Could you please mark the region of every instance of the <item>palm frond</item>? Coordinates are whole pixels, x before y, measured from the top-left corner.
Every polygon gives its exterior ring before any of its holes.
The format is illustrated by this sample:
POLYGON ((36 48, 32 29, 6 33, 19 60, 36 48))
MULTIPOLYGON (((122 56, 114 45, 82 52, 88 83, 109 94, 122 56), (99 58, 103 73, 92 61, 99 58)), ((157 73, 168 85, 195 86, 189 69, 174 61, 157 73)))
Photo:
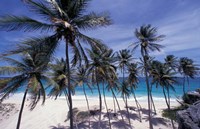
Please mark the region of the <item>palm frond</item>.
POLYGON ((46 18, 48 20, 52 20, 53 16, 54 18, 60 16, 55 12, 57 12, 56 10, 51 7, 53 6, 49 6, 51 5, 46 1, 42 2, 39 2, 41 1, 35 2, 31 0, 29 0, 27 3, 27 4, 30 9, 30 11, 34 11, 35 12, 44 18, 46 18))
POLYGON ((38 30, 42 31, 46 31, 53 30, 54 28, 54 26, 52 25, 40 22, 25 16, 21 16, 7 15, 8 16, 4 16, 0 18, 0 28, 1 30, 12 31, 19 30, 27 32, 27 31, 31 32, 29 31, 38 31, 38 30))
POLYGON ((19 67, 3 66, 1 67, 0 68, 0 75, 11 75, 16 74, 23 73, 23 69, 19 67))
POLYGON ((93 12, 87 15, 82 16, 84 17, 79 17, 73 21, 75 25, 76 24, 78 27, 79 28, 85 30, 94 29, 102 26, 106 26, 111 24, 111 20, 109 16, 105 13, 97 14, 93 12))
POLYGON ((17 76, 10 78, 9 82, 7 84, 1 91, 0 89, 0 103, 5 99, 8 97, 10 96, 8 95, 15 93, 19 88, 21 86, 25 83, 26 79, 27 78, 22 75, 18 75, 20 76, 17 76))
POLYGON ((76 35, 78 39, 84 43, 88 44, 92 47, 98 48, 102 48, 101 47, 103 44, 101 40, 93 38, 91 38, 79 32, 76 34, 76 35))
POLYGON ((23 63, 17 60, 7 57, 4 57, 0 59, 3 61, 5 61, 12 65, 16 67, 18 67, 24 70, 28 67, 23 63))

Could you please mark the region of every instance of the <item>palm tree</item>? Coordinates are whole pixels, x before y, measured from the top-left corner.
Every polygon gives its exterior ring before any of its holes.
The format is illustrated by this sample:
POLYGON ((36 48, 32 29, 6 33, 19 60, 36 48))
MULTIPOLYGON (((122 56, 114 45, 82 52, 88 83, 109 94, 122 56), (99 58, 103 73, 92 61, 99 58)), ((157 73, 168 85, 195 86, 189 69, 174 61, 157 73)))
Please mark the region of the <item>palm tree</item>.
POLYGON ((142 121, 141 116, 140 109, 141 111, 141 106, 138 101, 137 99, 134 91, 137 87, 138 81, 139 83, 138 78, 138 71, 137 64, 135 63, 130 63, 128 66, 128 75, 129 73, 128 78, 128 84, 130 85, 130 89, 134 98, 138 111, 140 119, 140 123, 142 121))
MULTIPOLYGON (((177 84, 176 77, 174 75, 177 73, 172 71, 174 71, 174 70, 162 63, 158 61, 152 61, 154 62, 152 63, 157 65, 154 65, 154 69, 152 73, 151 74, 153 78, 152 80, 152 84, 155 84, 157 86, 161 86, 162 88, 165 100, 168 110, 170 110, 170 90, 171 88, 174 92, 175 90, 173 86, 176 82, 177 84), (166 94, 167 91, 167 96, 166 94)), ((174 129, 175 129, 174 125, 173 120, 171 120, 173 128, 174 129)))
POLYGON ((160 51, 160 50, 163 46, 156 43, 157 42, 161 41, 163 39, 164 35, 158 35, 157 33, 157 29, 155 27, 151 27, 151 25, 144 25, 140 27, 141 28, 135 30, 135 35, 138 40, 137 42, 133 43, 134 47, 133 50, 134 50, 139 47, 140 47, 140 51, 143 59, 144 65, 144 72, 147 89, 148 103, 148 107, 149 113, 148 111, 149 121, 149 125, 150 129, 153 129, 153 126, 151 122, 151 111, 150 104, 151 106, 150 95, 150 87, 148 75, 149 67, 147 63, 147 61, 149 57, 149 52, 152 51, 160 51))
MULTIPOLYGON (((91 88, 90 85, 90 81, 88 77, 87 67, 85 66, 81 66, 83 67, 78 68, 75 76, 75 81, 76 81, 75 85, 82 86, 85 98, 87 103, 88 113, 90 113, 89 103, 88 100, 85 88, 86 84, 89 88, 91 88)), ((90 117, 89 119, 89 129, 90 127, 90 117)))
POLYGON ((155 63, 152 63, 157 65, 154 65, 154 69, 152 73, 151 74, 153 78, 151 82, 157 86, 161 86, 163 90, 163 93, 165 98, 166 104, 169 110, 170 110, 170 102, 169 89, 172 89, 174 92, 175 90, 173 86, 176 82, 177 84, 176 77, 174 76, 176 73, 177 72, 172 72, 172 69, 168 67, 162 63, 158 61, 152 61, 155 63), (167 95, 166 97, 166 93, 165 88, 167 91, 167 95))
MULTIPOLYGON (((120 85, 119 87, 120 84, 118 80, 119 80, 115 75, 114 76, 110 76, 108 80, 107 79, 108 84, 106 88, 107 88, 108 91, 111 91, 113 97, 114 107, 115 105, 115 100, 117 105, 117 106, 120 112, 121 110, 120 105, 117 99, 115 92, 121 91, 120 90, 120 85)), ((124 122, 124 119, 122 113, 120 113, 122 119, 124 122)), ((116 110, 115 113, 116 115, 116 110)))
POLYGON ((72 62, 75 66, 76 63, 81 63, 83 58, 87 64, 87 57, 85 53, 81 43, 86 43, 92 46, 96 46, 100 44, 100 40, 97 40, 89 37, 81 33, 81 30, 85 30, 94 29, 98 27, 110 25, 110 18, 105 13, 97 14, 93 12, 86 14, 87 5, 89 4, 90 0, 75 0, 77 1, 69 0, 57 0, 43 1, 37 2, 30 0, 24 2, 27 4, 31 11, 33 11, 40 16, 41 16, 41 20, 39 21, 26 16, 18 16, 10 15, 4 16, 0 18, 0 29, 10 31, 19 30, 27 32, 30 31, 34 31, 51 32, 53 35, 38 38, 34 38, 38 40, 31 42, 34 43, 44 43, 52 41, 51 47, 52 45, 51 53, 55 51, 60 42, 58 41, 64 40, 65 48, 65 52, 68 76, 68 98, 70 105, 69 112, 70 110, 70 125, 71 129, 73 129, 73 123, 72 102, 70 85, 70 66, 69 53, 69 49, 71 49, 73 53, 72 56, 73 57, 72 62))
POLYGON ((192 78, 193 79, 198 73, 199 68, 198 68, 196 64, 195 65, 193 60, 186 57, 182 57, 181 59, 180 57, 179 63, 179 67, 178 69, 181 75, 183 75, 184 79, 183 80, 183 93, 185 93, 185 79, 187 79, 188 89, 189 87, 189 78, 192 78))
POLYGON ((54 85, 53 81, 49 78, 43 74, 47 70, 48 62, 49 61, 47 58, 44 60, 41 55, 41 53, 27 53, 22 56, 21 60, 17 60, 10 58, 8 58, 4 57, 3 60, 6 61, 12 65, 13 66, 1 66, 0 69, 0 74, 3 75, 11 75, 4 88, 1 90, 0 95, 1 97, 0 102, 1 102, 7 97, 11 94, 16 92, 20 87, 24 87, 26 89, 25 90, 20 110, 17 125, 17 127, 15 128, 19 129, 20 127, 21 119, 24 106, 26 98, 28 92, 31 93, 32 99, 31 105, 31 109, 33 109, 36 105, 42 96, 43 103, 44 105, 46 95, 45 90, 44 84, 41 82, 43 81, 47 82, 48 85, 54 85))
POLYGON ((128 101, 127 101, 129 94, 130 96, 130 91, 128 87, 128 83, 126 82, 125 81, 125 73, 128 66, 132 60, 133 59, 131 54, 130 51, 131 50, 124 49, 122 50, 120 50, 118 54, 117 52, 118 65, 118 69, 119 67, 123 75, 122 85, 120 86, 122 86, 121 91, 122 97, 125 103, 127 112, 128 114, 129 125, 131 126, 130 117, 129 111, 128 108, 128 101))
POLYGON ((176 71, 176 70, 178 67, 178 62, 177 57, 176 57, 173 55, 167 55, 165 59, 165 65, 166 65, 175 71, 176 71))
POLYGON ((131 54, 130 51, 131 50, 124 49, 122 50, 121 50, 117 53, 118 67, 118 69, 119 67, 123 75, 123 82, 125 77, 124 73, 125 75, 125 70, 133 59, 131 54))
MULTIPOLYGON (((68 84, 68 74, 67 65, 64 59, 62 58, 60 59, 55 59, 55 63, 54 64, 50 64, 49 66, 50 68, 50 72, 48 72, 48 74, 52 79, 53 80, 55 81, 57 85, 56 85, 50 89, 50 91, 48 95, 54 97, 55 95, 55 99, 63 94, 66 96, 66 100, 69 107, 69 101, 67 95, 68 97, 68 92, 67 88, 68 84)), ((74 84, 75 86, 75 84, 74 77, 72 76, 75 71, 75 70, 71 68, 71 72, 70 70, 71 76, 71 82, 73 82, 74 84)), ((73 93, 74 91, 74 85, 73 87, 71 83, 71 88, 73 93)))
POLYGON ((111 73, 115 73, 115 69, 114 65, 110 64, 110 63, 112 60, 112 58, 110 58, 111 53, 112 55, 112 50, 109 50, 105 45, 101 45, 103 46, 96 48, 98 47, 92 47, 92 50, 89 50, 88 48, 88 53, 90 57, 90 61, 91 60, 89 64, 88 72, 91 73, 92 79, 92 83, 95 84, 96 84, 99 95, 99 101, 100 111, 99 118, 98 129, 100 128, 101 117, 102 107, 102 103, 101 92, 99 84, 105 80, 106 80, 105 78, 109 77, 110 73, 112 75, 116 75, 111 73))

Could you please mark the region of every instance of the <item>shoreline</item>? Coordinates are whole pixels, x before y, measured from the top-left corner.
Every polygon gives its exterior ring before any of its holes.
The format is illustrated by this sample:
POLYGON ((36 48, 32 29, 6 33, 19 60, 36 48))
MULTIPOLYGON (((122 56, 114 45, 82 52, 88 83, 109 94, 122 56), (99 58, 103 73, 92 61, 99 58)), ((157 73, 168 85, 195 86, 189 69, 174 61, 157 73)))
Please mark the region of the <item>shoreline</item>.
MULTIPOLYGON (((24 93, 15 93, 15 94, 10 96, 9 98, 8 98, 4 100, 13 99, 17 99, 22 100, 24 93)), ((136 95, 137 100, 140 101, 145 101, 147 100, 147 96, 145 95, 138 95, 138 96, 136 95)), ((153 96, 153 100, 156 101, 165 101, 165 100, 164 96, 153 96)), ((81 99, 85 99, 85 96, 83 95, 72 95, 72 99, 76 99, 77 100, 81 99)), ((91 100, 95 99, 95 100, 99 98, 98 94, 96 97, 96 95, 90 96, 92 95, 87 95, 87 98, 91 100)), ((180 98, 172 97, 170 99, 172 102, 176 102, 177 99, 181 99, 179 95, 178 97, 180 98)), ((106 96, 106 99, 111 100, 113 100, 113 97, 110 96, 106 96)), ((67 98, 63 95, 61 96, 59 96, 58 99, 65 99, 67 98)), ((46 98, 50 99, 54 99, 56 97, 52 97, 46 96, 46 98)), ((122 97, 118 96, 115 96, 118 98, 116 99, 123 100, 122 97)), ((135 99, 132 96, 131 95, 128 100, 132 99, 131 100, 135 99)), ((27 98, 30 96, 28 93, 27 98)), ((102 96, 103 98, 103 95, 102 96)))
MULTIPOLYGON (((67 117, 68 107, 65 99, 63 98, 59 98, 56 100, 48 98, 43 106, 42 104, 41 106, 41 100, 32 112, 31 110, 30 112, 28 104, 29 100, 27 101, 26 101, 23 113, 21 125, 21 129, 41 129, 39 128, 46 129, 68 129, 69 123, 69 121, 65 121, 67 117)), ((166 109, 167 107, 164 101, 155 101, 156 109, 157 109, 157 113, 158 114, 153 117, 154 128, 157 129, 171 129, 171 127, 170 120, 163 118, 161 114, 163 109, 166 109)), ((129 110, 131 114, 131 120, 132 126, 136 129, 141 129, 148 128, 147 113, 147 101, 139 101, 139 102, 142 107, 142 122, 140 122, 138 116, 138 112, 135 110, 129 110)), ((7 119, 3 119, 0 123, 0 127, 6 129, 8 129, 15 128, 18 116, 18 112, 13 113, 13 112, 8 115, 11 116, 7 119)), ((73 100, 73 108, 77 107, 80 111, 87 111, 87 107, 86 103, 85 98, 78 98, 74 97, 73 100)), ((8 103, 15 104, 17 109, 18 110, 19 110, 21 102, 21 100, 16 98, 10 98, 6 100, 2 103, 8 103)), ((122 125, 124 125, 119 116, 118 119, 113 119, 111 120, 113 129, 120 129, 122 125)), ((102 101, 103 107, 102 123, 102 127, 108 126, 107 120, 108 121, 107 117, 105 117, 106 111, 104 101, 102 101)), ((98 108, 99 103, 98 99, 94 99, 89 98, 89 101, 90 109, 94 109, 98 108)), ((111 113, 115 112, 114 111, 114 107, 113 100, 109 99, 106 99, 109 108, 111 113)), ((93 123, 92 128, 97 128, 98 122, 98 116, 92 116, 94 117, 90 117, 90 118, 92 122, 93 123)), ((126 112, 124 103, 121 98, 120 100, 119 98, 119 103, 122 110, 121 112, 123 112, 125 117, 127 115, 126 112)), ((136 107, 135 102, 132 100, 128 100, 129 102, 129 106, 132 107, 136 107)), ((79 128, 82 129, 82 127, 88 126, 88 122, 82 123, 81 123, 79 128)), ((178 105, 178 103, 176 102, 171 102, 172 107, 178 105)), ((127 126, 128 122, 127 118, 126 117, 125 121, 127 126)), ((177 124, 175 124, 176 126, 177 128, 177 124)))

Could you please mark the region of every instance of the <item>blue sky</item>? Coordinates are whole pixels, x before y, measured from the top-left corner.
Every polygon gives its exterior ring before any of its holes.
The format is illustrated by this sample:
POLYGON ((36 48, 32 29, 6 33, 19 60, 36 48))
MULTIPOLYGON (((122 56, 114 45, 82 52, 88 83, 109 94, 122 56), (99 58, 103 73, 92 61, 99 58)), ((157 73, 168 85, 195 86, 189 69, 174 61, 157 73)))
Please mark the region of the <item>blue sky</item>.
MULTIPOLYGON (((96 30, 84 32, 89 36, 101 39, 109 46, 116 51, 121 49, 126 48, 132 43, 136 41, 134 34, 135 29, 140 27, 141 25, 148 24, 158 28, 158 33, 166 35, 165 39, 159 43, 166 47, 160 52, 154 52, 150 54, 154 56, 159 60, 163 60, 164 57, 169 54, 173 54, 179 57, 184 57, 186 56, 194 60, 198 64, 200 64, 200 11, 200 0, 92 0, 88 8, 88 11, 100 12, 105 11, 109 12, 111 17, 113 21, 113 24, 105 28, 101 28, 96 30)), ((0 15, 10 14, 21 15, 27 15, 38 19, 38 17, 29 11, 26 6, 24 6, 20 0, 1 0, 0 9, 0 15)), ((0 53, 8 50, 18 43, 19 40, 31 35, 33 33, 23 32, 10 32, 0 31, 0 53)), ((57 53, 56 53, 59 57, 64 56, 64 47, 61 45, 57 53)), ((139 57, 139 51, 135 51, 135 58, 139 57)), ((38 35, 42 35, 39 32, 38 35)))

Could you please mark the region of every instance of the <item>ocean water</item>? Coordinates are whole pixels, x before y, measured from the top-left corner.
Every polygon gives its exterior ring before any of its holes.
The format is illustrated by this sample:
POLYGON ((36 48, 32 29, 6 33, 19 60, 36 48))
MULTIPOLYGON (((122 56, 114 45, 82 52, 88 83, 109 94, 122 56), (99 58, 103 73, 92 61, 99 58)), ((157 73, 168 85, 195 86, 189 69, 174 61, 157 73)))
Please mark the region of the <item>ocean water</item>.
MULTIPOLYGON (((135 93, 138 99, 145 100, 147 99, 147 90, 145 80, 145 78, 139 78, 139 82, 138 86, 135 90, 135 93)), ((174 85, 174 87, 175 91, 171 90, 170 91, 170 96, 172 99, 181 98, 183 94, 183 78, 177 78, 177 80, 178 84, 174 85)), ((186 91, 193 91, 199 88, 200 88, 200 78, 196 78, 194 79, 189 79, 189 88, 186 83, 185 85, 186 91)), ((162 89, 159 85, 157 88, 154 84, 152 87, 152 94, 154 98, 162 100, 164 99, 164 97, 162 89)), ((93 88, 93 93, 90 92, 92 91, 88 88, 86 88, 87 96, 91 97, 95 97, 98 96, 98 91, 96 87, 93 88)), ((82 87, 78 87, 77 86, 75 95, 84 95, 82 87)), ((108 97, 112 97, 112 95, 111 91, 106 91, 106 96, 108 97)), ((117 95, 117 97, 121 97, 121 93, 119 92, 115 92, 117 95)), ((101 89, 101 93, 103 93, 102 87, 103 87, 101 83, 100 85, 101 89)))
MULTIPOLYGON (((145 78, 139 78, 139 82, 138 86, 135 90, 135 93, 138 100, 147 100, 147 90, 145 80, 145 78)), ((181 97, 183 94, 182 86, 183 84, 183 78, 177 78, 177 82, 179 82, 178 84, 174 85, 175 91, 170 90, 170 97, 173 99, 171 100, 176 100, 177 98, 181 98, 181 97)), ((154 98, 154 99, 159 100, 164 100, 164 97, 162 89, 159 85, 156 89, 156 87, 157 86, 153 85, 152 90, 152 94, 154 98)), ((188 88, 187 83, 186 86, 186 91, 192 91, 196 89, 200 88, 200 78, 196 78, 194 79, 189 79, 190 84, 188 88)), ((87 87, 87 85, 85 85, 87 96, 90 98, 97 98, 98 96, 98 91, 96 86, 92 86, 92 93, 90 89, 90 88, 87 87)), ((75 93, 73 97, 76 98, 80 98, 80 99, 84 97, 84 95, 83 88, 79 86, 78 85, 75 89, 75 93)), ((21 87, 17 92, 18 95, 16 96, 22 96, 22 95, 24 91, 25 87, 21 87)), ((112 97, 112 93, 111 91, 105 90, 106 97, 111 99, 112 97)), ((117 91, 115 91, 116 96, 119 98, 121 97, 121 93, 117 91)), ((101 93, 103 94, 103 86, 104 85, 100 84, 101 93)), ((49 91, 50 90, 47 90, 47 95, 49 91)), ((64 95, 60 97, 63 97, 64 99, 64 95)), ((106 88, 106 85, 105 86, 106 88)))

